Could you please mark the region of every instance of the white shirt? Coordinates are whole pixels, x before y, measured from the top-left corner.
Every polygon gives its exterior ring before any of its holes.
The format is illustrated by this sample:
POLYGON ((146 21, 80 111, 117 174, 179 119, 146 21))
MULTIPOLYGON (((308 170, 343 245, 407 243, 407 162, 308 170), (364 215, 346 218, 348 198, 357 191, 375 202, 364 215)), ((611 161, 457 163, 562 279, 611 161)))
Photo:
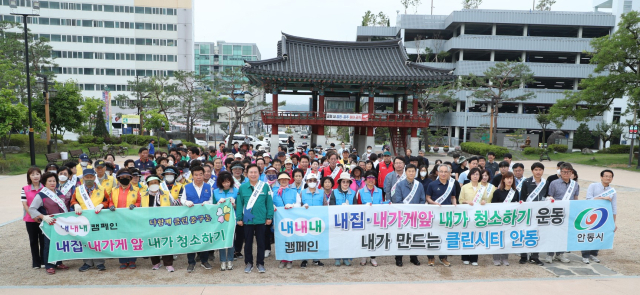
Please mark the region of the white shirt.
MULTIPOLYGON (((200 195, 201 197, 202 190, 204 183, 201 186, 197 186, 194 181, 193 183, 192 183, 199 197, 200 195)), ((183 192, 180 199, 181 199, 181 203, 184 204, 188 200, 186 194, 186 189, 183 189, 183 192)), ((211 196, 208 201, 202 202, 208 204, 212 204, 211 198, 213 197, 213 193, 211 191, 211 196)))

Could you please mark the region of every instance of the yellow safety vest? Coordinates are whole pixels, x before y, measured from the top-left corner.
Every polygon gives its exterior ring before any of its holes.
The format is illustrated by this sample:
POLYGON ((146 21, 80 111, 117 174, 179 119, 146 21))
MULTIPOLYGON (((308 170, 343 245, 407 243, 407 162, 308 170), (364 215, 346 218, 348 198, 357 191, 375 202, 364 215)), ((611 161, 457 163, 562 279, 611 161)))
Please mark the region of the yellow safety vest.
MULTIPOLYGON (((171 194, 168 192, 161 189, 159 190, 161 195, 160 200, 160 206, 162 207, 171 206, 172 203, 170 197, 171 199, 171 194)), ((147 191, 142 195, 141 196, 141 207, 149 207, 149 200, 150 196, 148 191, 147 191)))
POLYGON ((171 196, 176 200, 180 198, 180 192, 184 185, 180 183, 174 183, 174 184, 171 189, 171 196))
MULTIPOLYGON (((93 190, 90 197, 92 202, 94 206, 95 207, 104 202, 105 195, 104 194, 104 189, 103 189, 99 186, 97 186, 97 188, 93 190)), ((81 206, 83 210, 87 210, 88 209, 80 192, 80 186, 77 186, 75 192, 75 196, 76 200, 81 206)))
POLYGON ((96 183, 105 190, 107 194, 111 195, 113 189, 115 185, 115 180, 114 176, 106 176, 105 181, 104 179, 101 183, 99 180, 97 176, 96 177, 96 183))
MULTIPOLYGON (((126 206, 127 207, 128 207, 133 204, 135 205, 137 200, 138 193, 139 192, 133 189, 130 189, 127 194, 126 199, 127 199, 126 206)), ((111 199, 112 197, 112 202, 117 208, 118 204, 118 200, 120 191, 120 187, 112 190, 111 199)))

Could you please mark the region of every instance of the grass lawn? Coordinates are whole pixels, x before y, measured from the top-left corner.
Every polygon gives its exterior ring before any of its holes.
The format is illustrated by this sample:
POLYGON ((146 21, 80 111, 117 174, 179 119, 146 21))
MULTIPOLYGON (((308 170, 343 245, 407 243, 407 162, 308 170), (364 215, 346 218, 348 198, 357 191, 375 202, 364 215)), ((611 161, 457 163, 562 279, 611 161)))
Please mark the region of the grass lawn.
MULTIPOLYGON (((552 161, 555 162, 563 161, 572 163, 603 167, 624 169, 631 171, 638 171, 635 169, 638 159, 633 159, 632 168, 627 167, 629 158, 629 154, 600 154, 596 153, 589 155, 584 155, 578 151, 573 153, 559 153, 555 154, 551 153, 549 155, 552 161)), ((530 160, 539 160, 539 155, 528 155, 520 154, 519 158, 530 160)))

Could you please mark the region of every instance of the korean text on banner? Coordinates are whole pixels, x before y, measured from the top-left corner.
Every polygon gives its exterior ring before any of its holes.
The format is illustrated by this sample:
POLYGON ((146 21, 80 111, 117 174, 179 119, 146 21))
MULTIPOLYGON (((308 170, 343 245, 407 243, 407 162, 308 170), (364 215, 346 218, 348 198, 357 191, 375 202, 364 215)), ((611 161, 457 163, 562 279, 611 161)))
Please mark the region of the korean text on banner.
POLYGON ((119 209, 115 211, 103 210, 98 214, 86 209, 80 217, 73 212, 56 215, 56 223, 52 226, 42 222, 41 228, 50 241, 49 262, 76 259, 143 257, 170 255, 199 252, 232 247, 235 227, 235 215, 231 203, 228 201, 222 204, 187 207, 178 206, 149 208, 119 209))
POLYGON ((338 206, 299 208, 275 211, 276 259, 283 260, 320 259, 399 255, 459 255, 546 252, 561 252, 583 250, 612 249, 615 227, 610 202, 602 200, 572 201, 514 203, 502 204, 444 206, 424 205, 408 205, 338 206))

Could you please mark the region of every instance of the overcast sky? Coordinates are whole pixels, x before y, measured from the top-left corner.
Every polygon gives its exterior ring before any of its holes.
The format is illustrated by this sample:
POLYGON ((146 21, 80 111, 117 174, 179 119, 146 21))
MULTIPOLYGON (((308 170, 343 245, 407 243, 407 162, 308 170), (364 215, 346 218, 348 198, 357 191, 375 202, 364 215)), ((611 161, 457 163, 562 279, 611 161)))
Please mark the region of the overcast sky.
MULTIPOLYGON (((392 26, 396 23, 396 11, 405 12, 399 0, 238 0, 195 0, 194 6, 195 42, 215 42, 221 40, 228 42, 257 43, 263 59, 274 58, 277 53, 276 45, 283 32, 294 35, 318 39, 355 41, 357 27, 361 22, 362 17, 367 10, 377 13, 381 11, 388 15, 392 26)), ((480 9, 529 10, 533 7, 533 0, 484 0, 480 9)), ((593 11, 592 0, 558 0, 551 10, 558 11, 593 11)), ((433 0, 433 15, 448 15, 453 11, 462 9, 462 0, 433 0)), ((422 0, 422 4, 418 8, 417 14, 430 14, 430 0, 422 0)), ((284 98, 292 104, 297 97, 298 103, 307 103, 307 96, 290 96, 284 98)), ((406 13, 416 13, 411 6, 406 13)), ((269 102, 271 95, 266 95, 269 102)))

